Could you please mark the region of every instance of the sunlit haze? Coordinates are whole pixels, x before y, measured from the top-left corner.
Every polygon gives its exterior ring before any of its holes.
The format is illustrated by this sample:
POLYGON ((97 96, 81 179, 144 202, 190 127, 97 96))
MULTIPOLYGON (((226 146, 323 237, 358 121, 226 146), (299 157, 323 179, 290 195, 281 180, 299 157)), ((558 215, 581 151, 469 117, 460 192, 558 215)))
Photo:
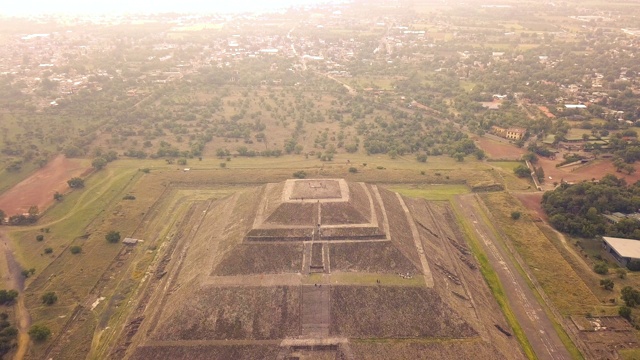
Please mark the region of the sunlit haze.
POLYGON ((303 6, 337 2, 339 1, 316 0, 271 0, 267 1, 257 0, 216 1, 198 0, 173 1, 129 0, 117 0, 96 2, 80 0, 62 0, 58 1, 32 0, 13 1, 0 5, 0 14, 16 16, 47 14, 107 14, 140 13, 192 12, 197 13, 228 13, 274 11, 285 9, 296 6, 303 6))

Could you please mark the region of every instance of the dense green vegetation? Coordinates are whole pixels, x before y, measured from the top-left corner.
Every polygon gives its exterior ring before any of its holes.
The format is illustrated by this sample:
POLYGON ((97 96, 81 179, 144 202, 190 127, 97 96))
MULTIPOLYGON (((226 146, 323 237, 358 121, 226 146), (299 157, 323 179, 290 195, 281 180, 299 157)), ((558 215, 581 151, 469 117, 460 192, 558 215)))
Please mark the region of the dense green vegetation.
POLYGON ((574 235, 585 237, 592 237, 596 235, 604 235, 640 239, 640 221, 627 217, 615 223, 608 222, 603 215, 618 212, 625 214, 636 213, 640 207, 640 182, 628 186, 625 181, 612 175, 607 175, 598 182, 583 182, 572 185, 565 183, 561 184, 557 189, 545 193, 542 200, 543 208, 549 217, 551 224, 558 230, 574 235))

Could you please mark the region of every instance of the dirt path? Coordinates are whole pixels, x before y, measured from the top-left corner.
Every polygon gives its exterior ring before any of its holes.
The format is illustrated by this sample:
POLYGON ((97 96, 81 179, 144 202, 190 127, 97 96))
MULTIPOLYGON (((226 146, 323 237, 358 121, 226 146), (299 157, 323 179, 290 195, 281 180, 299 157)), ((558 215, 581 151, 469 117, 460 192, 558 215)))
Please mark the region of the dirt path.
POLYGON ((6 258, 7 266, 9 271, 8 275, 11 288, 17 290, 19 293, 15 307, 16 325, 19 331, 17 348, 14 359, 19 360, 23 359, 28 349, 29 341, 28 330, 31 324, 31 319, 24 302, 24 278, 21 273, 21 268, 15 258, 9 243, 8 237, 4 231, 0 231, 0 240, 3 245, 4 254, 6 258))
POLYGON ((458 209, 471 224, 492 266, 499 278, 510 306, 514 313, 517 320, 532 346, 538 358, 543 359, 571 359, 571 356, 556 333, 551 320, 539 304, 534 294, 523 277, 519 274, 515 264, 514 264, 490 227, 485 221, 478 206, 476 195, 470 194, 456 197, 455 205, 458 209))

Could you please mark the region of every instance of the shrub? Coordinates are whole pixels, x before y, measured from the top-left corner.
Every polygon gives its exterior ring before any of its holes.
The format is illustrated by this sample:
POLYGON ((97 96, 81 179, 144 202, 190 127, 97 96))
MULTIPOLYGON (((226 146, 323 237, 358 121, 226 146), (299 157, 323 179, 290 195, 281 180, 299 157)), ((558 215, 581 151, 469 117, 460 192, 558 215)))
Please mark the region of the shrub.
POLYGON ((619 309, 618 313, 620 316, 629 320, 631 319, 631 308, 630 308, 626 306, 621 306, 619 309))
POLYGON ((123 199, 124 200, 134 200, 137 198, 134 195, 128 194, 124 196, 123 199))
POLYGON ((117 243, 119 242, 121 238, 120 233, 112 230, 113 231, 109 231, 105 236, 105 238, 108 242, 113 243, 117 243))
POLYGON ((302 179, 306 178, 307 175, 305 171, 301 170, 293 173, 293 177, 298 179, 302 179))
POLYGON ((44 294, 43 294, 41 300, 42 298, 42 302, 47 305, 52 305, 57 302, 58 298, 55 292, 48 292, 44 294))
POLYGON ((220 168, 226 168, 226 164, 227 163, 223 162, 219 164, 220 168))
POLYGON ((600 263, 595 264, 593 268, 595 273, 603 275, 608 273, 608 268, 607 264, 603 262, 598 262, 600 263))
POLYGON ((521 216, 521 212, 519 211, 515 211, 511 212, 511 218, 514 220, 518 220, 521 216))
POLYGON ((71 246, 70 248, 70 252, 73 254, 77 254, 81 252, 82 250, 83 249, 79 246, 71 246))
POLYGON ((621 279, 625 279, 627 275, 627 273, 626 269, 622 268, 617 268, 616 271, 617 276, 621 279))
POLYGON ((354 167, 351 167, 347 170, 351 173, 357 173, 358 171, 358 169, 354 167))
POLYGON ((423 154, 418 154, 416 157, 417 161, 420 162, 425 163, 427 160, 427 155, 423 154))
POLYGON ((70 188, 83 188, 84 186, 84 180, 78 177, 74 177, 67 181, 68 184, 70 188))
POLYGON ((40 234, 36 236, 36 240, 38 241, 42 241, 44 240, 44 236, 40 234))
POLYGON ((37 342, 41 342, 47 340, 51 334, 51 332, 49 328, 43 325, 34 325, 29 329, 28 333, 31 338, 35 341, 37 342))
POLYGON ((603 279, 601 280, 600 281, 600 286, 601 286, 606 290, 612 291, 610 290, 612 290, 614 286, 614 282, 610 279, 603 279))
POLYGON ((53 253, 53 249, 50 247, 48 247, 44 249, 44 253, 46 254, 50 254, 53 253))
POLYGON ((21 273, 26 279, 35 273, 35 268, 30 268, 32 269, 25 269, 21 271, 21 273))

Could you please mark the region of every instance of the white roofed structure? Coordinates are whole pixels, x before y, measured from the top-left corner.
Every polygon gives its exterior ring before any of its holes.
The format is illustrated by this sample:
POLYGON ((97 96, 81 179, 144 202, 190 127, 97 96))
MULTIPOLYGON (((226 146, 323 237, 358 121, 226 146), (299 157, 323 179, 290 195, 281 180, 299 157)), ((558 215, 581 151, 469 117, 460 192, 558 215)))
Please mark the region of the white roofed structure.
POLYGON ((635 260, 640 260, 640 240, 610 237, 603 237, 604 244, 603 245, 608 251, 621 265, 626 266, 630 261, 635 260))

